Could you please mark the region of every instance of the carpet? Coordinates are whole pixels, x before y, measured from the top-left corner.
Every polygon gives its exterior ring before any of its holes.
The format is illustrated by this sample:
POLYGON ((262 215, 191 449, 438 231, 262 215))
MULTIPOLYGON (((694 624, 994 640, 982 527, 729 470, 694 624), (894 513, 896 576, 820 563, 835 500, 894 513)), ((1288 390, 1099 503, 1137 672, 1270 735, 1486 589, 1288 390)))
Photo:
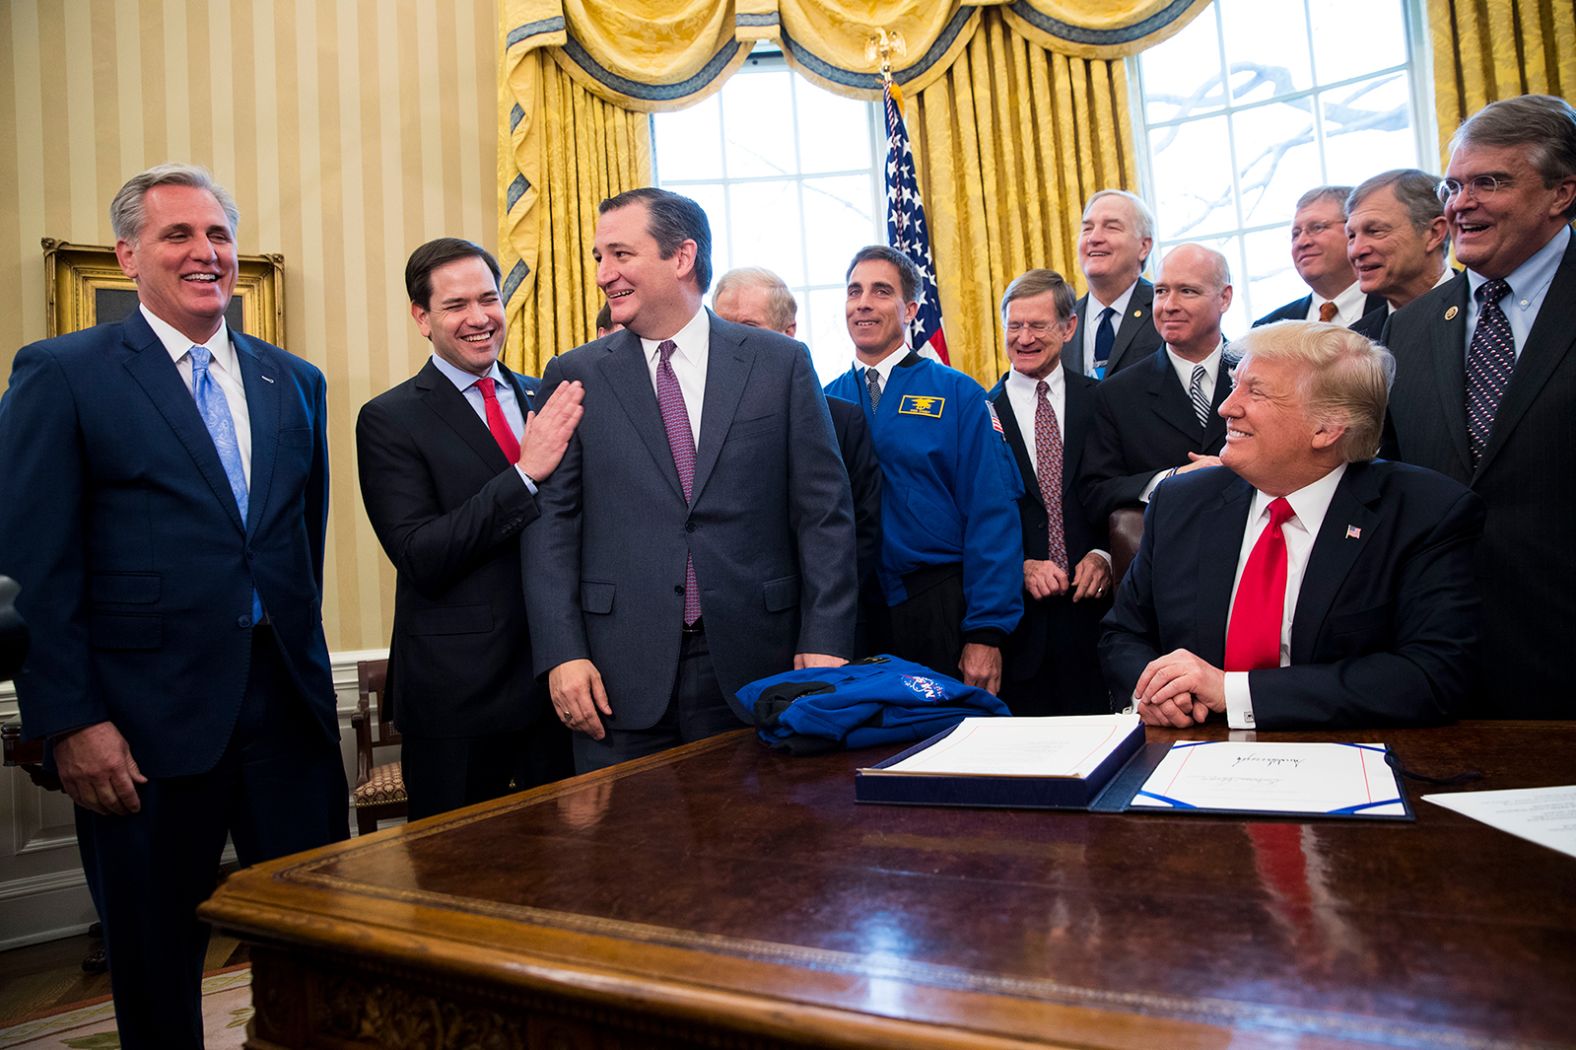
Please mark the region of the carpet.
MULTIPOLYGON (((69 1006, 0 1030, 0 1050, 117 1050, 121 1045, 115 1026, 112 1002, 105 999, 69 1006)), ((240 1050, 245 1040, 246 1026, 252 1015, 250 966, 244 966, 213 972, 201 984, 206 1050, 240 1050)))

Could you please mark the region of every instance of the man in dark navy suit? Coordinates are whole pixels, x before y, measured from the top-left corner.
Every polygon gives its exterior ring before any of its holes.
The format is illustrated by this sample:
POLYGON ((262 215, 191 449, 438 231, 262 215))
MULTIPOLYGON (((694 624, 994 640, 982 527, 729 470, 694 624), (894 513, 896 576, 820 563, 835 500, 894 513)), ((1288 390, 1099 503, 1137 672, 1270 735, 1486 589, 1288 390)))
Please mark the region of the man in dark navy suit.
POLYGON ((1133 704, 1148 724, 1186 727, 1223 714, 1233 729, 1433 724, 1453 718, 1466 700, 1476 648, 1478 601, 1470 564, 1485 521, 1482 502, 1464 486, 1430 470, 1372 458, 1380 440, 1393 361, 1382 347, 1334 323, 1284 322, 1256 329, 1235 344, 1243 354, 1233 391, 1219 410, 1229 426, 1221 467, 1197 471, 1161 485, 1147 509, 1143 541, 1104 625, 1100 656, 1114 704, 1133 704))
POLYGON ((1484 661, 1468 712, 1477 717, 1569 718, 1572 714, 1565 655, 1576 613, 1576 496, 1576 244, 1569 224, 1576 215, 1576 112, 1565 98, 1531 94, 1490 104, 1463 124, 1451 142, 1451 158, 1440 190, 1462 274, 1423 295, 1391 317, 1384 339, 1397 358, 1397 380, 1390 408, 1391 445, 1396 458, 1435 469, 1471 487, 1488 506, 1488 519, 1474 574, 1484 600, 1484 661))
POLYGON ((1139 362, 1159 347, 1160 339, 1152 319, 1153 285, 1141 276, 1153 246, 1154 218, 1146 203, 1139 196, 1119 189, 1105 189, 1092 194, 1085 206, 1078 245, 1079 263, 1090 291, 1076 302, 1073 315, 1077 323, 1060 354, 1069 371, 1099 380, 1139 362))
POLYGON ((551 401, 534 412, 536 380, 510 372, 497 359, 506 335, 497 262, 486 249, 459 238, 440 238, 418 247, 408 261, 405 278, 413 318, 434 352, 417 375, 367 403, 358 418, 357 443, 363 501, 383 548, 398 571, 387 691, 402 738, 402 764, 412 820, 548 782, 572 772, 569 738, 534 681, 522 588, 519 535, 536 517, 535 487, 554 471, 582 414, 580 385, 564 384, 551 401))
POLYGON ((1096 655, 1100 618, 1108 607, 1112 561, 1104 549, 1106 526, 1087 513, 1074 487, 1094 415, 1096 381, 1067 369, 1061 357, 1065 343, 1075 335, 1074 292, 1060 274, 1037 268, 1018 276, 1005 291, 1002 304, 1006 351, 1013 369, 988 393, 1024 482, 1024 495, 1018 500, 1024 556, 1024 614, 1006 646, 1001 696, 1017 716, 1102 713, 1109 709, 1096 655))
POLYGON ((140 307, 123 321, 33 344, 18 351, 0 415, 0 551, 23 590, 16 604, 32 627, 32 653, 17 683, 25 733, 48 741, 64 788, 74 801, 85 871, 106 935, 121 1046, 165 1050, 203 1045, 199 987, 208 930, 194 912, 213 887, 227 834, 244 865, 346 838, 348 806, 329 660, 320 618, 328 490, 324 379, 313 365, 228 327, 224 317, 237 273, 236 204, 202 169, 167 164, 135 176, 110 206, 120 266, 136 283, 140 307))
POLYGON ((1346 203, 1348 255, 1358 275, 1359 286, 1366 295, 1384 297, 1384 305, 1371 311, 1349 327, 1372 339, 1378 339, 1391 314, 1453 276, 1445 261, 1449 243, 1448 226, 1437 192, 1439 178, 1417 169, 1394 169, 1369 178, 1352 191, 1346 203))
POLYGON ((1319 186, 1307 192, 1298 200, 1291 227, 1291 251, 1294 268, 1312 293, 1278 308, 1257 320, 1255 326, 1283 320, 1306 320, 1330 322, 1351 326, 1368 314, 1384 306, 1383 296, 1376 293, 1366 295, 1347 256, 1346 201, 1353 188, 1349 186, 1319 186))

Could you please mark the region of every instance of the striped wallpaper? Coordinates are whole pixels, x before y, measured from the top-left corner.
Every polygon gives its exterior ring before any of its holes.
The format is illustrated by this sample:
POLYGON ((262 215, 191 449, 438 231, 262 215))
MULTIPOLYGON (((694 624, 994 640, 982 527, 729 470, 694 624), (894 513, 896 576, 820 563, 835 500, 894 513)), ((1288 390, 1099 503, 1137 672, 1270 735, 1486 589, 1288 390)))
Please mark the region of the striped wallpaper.
POLYGON ((462 235, 496 250, 496 13, 494 0, 0 0, 0 378, 8 377, 15 349, 46 334, 41 237, 101 245, 113 244, 106 204, 128 176, 156 163, 179 159, 204 164, 234 193, 242 212, 238 246, 243 253, 280 252, 286 257, 284 346, 321 367, 329 380, 332 493, 324 616, 329 646, 340 651, 388 644, 394 576, 366 520, 355 475, 354 420, 363 402, 416 371, 430 350, 410 320, 401 277, 409 250, 435 235, 462 235))

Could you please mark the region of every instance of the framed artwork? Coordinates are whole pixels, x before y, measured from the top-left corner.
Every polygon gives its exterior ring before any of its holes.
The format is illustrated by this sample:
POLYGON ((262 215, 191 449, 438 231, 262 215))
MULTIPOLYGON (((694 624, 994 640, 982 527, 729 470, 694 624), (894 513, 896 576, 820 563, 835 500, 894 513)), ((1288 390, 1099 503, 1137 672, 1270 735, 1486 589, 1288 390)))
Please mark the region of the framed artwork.
MULTIPOLYGON (((113 247, 74 244, 44 237, 47 336, 52 337, 124 318, 138 305, 135 283, 121 271, 113 247)), ((283 255, 276 253, 240 256, 233 296, 225 315, 228 327, 277 345, 284 345, 283 255)))

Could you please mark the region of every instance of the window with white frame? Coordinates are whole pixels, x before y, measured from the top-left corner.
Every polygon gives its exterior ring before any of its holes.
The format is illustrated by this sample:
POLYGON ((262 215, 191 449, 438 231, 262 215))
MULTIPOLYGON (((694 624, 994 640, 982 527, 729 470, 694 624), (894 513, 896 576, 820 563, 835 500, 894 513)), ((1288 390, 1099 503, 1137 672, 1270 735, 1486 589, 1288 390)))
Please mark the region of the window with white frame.
POLYGON ((654 173, 658 186, 694 198, 706 210, 712 227, 714 275, 739 266, 762 266, 781 275, 799 303, 797 336, 809 346, 823 383, 848 369, 852 353, 844 320, 845 270, 856 249, 885 239, 884 189, 881 162, 886 147, 878 104, 836 96, 796 75, 776 53, 753 56, 722 88, 700 104, 680 111, 654 115, 654 173))
POLYGON ((1384 170, 1401 167, 1437 169, 1431 107, 1419 0, 1217 0, 1176 36, 1142 53, 1138 60, 1139 98, 1134 108, 1149 194, 1158 219, 1152 271, 1168 247, 1193 240, 1222 250, 1232 266, 1235 300, 1222 326, 1228 338, 1278 306, 1309 294, 1291 265, 1289 232, 1296 199, 1319 184, 1355 184, 1384 170))

